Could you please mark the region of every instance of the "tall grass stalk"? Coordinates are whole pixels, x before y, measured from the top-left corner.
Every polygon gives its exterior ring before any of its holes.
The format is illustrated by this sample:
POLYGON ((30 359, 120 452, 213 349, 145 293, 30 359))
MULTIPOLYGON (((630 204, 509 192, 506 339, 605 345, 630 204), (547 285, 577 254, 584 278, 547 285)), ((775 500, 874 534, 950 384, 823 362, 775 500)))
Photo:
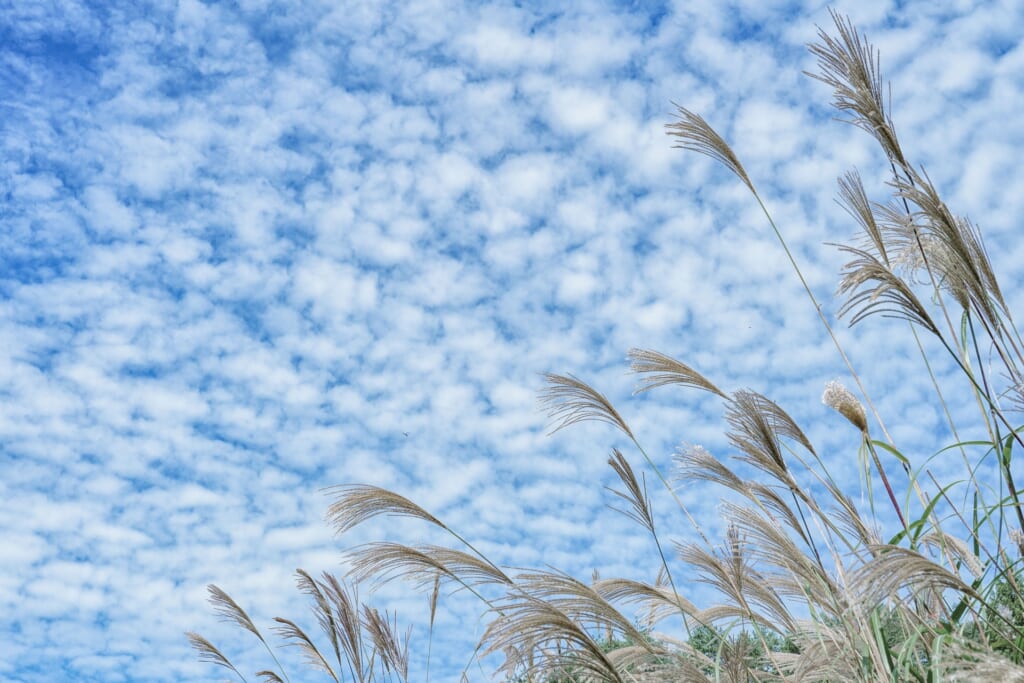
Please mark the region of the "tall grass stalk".
MULTIPOLYGON (((702 117, 682 107, 668 130, 680 147, 706 155, 731 170, 757 201, 863 399, 836 382, 827 386, 822 400, 852 425, 850 444, 862 453, 869 512, 860 509, 793 418, 771 398, 749 390, 727 392, 686 363, 656 351, 633 349, 628 355, 640 393, 672 386, 709 393, 722 402, 731 457, 725 460, 696 445, 682 448, 674 459, 674 474, 660 468, 619 412, 601 392, 572 375, 549 374, 541 400, 557 431, 583 421, 604 422, 624 433, 661 484, 679 512, 679 535, 698 542, 667 539, 654 511, 655 499, 624 453, 614 448, 609 461, 622 486, 611 490, 625 514, 653 539, 652 582, 595 576, 588 584, 556 570, 513 571, 501 567, 439 519, 399 494, 372 486, 334 488, 328 520, 340 533, 381 514, 411 517, 444 530, 464 549, 376 542, 349 550, 350 581, 406 579, 430 593, 430 653, 439 591, 444 584, 476 595, 488 626, 472 658, 478 664, 495 653, 505 657, 499 671, 514 681, 909 681, 1024 680, 1024 601, 1020 588, 1024 519, 1011 461, 1024 439, 1009 410, 1024 405, 1024 347, 976 227, 950 211, 927 174, 908 160, 884 101, 879 55, 846 18, 833 12, 834 32, 822 31, 810 49, 818 61, 817 79, 833 89, 833 104, 844 118, 876 139, 888 164, 889 199, 871 201, 855 171, 839 178, 839 201, 860 228, 856 241, 838 246, 850 259, 840 275, 841 316, 862 325, 878 315, 907 321, 966 469, 963 481, 941 482, 926 462, 914 462, 895 442, 769 210, 733 149, 702 117), (973 427, 958 424, 932 369, 934 362, 920 336, 933 335, 974 396, 987 440, 963 441, 973 427), (727 533, 717 544, 686 508, 676 490, 679 481, 722 490, 727 533), (712 605, 698 607, 681 591, 675 576, 682 569, 717 595, 712 605), (889 515, 876 517, 872 470, 877 474, 899 526, 887 540, 879 534, 889 515), (890 478, 884 462, 896 463, 906 477, 890 478), (656 629, 668 620, 682 618, 683 628, 656 629), (869 411, 885 439, 872 438, 869 411), (991 467, 1001 475, 993 485, 983 475, 991 467)), ((318 581, 299 571, 299 589, 308 596, 326 645, 320 647, 296 622, 278 618, 276 632, 331 681, 408 680, 408 637, 399 634, 393 617, 359 605, 354 586, 327 575, 318 581)), ((245 612, 222 590, 210 587, 216 611, 272 648, 245 612)), ((203 635, 188 634, 201 659, 225 667, 244 681, 241 671, 203 635)), ((256 673, 264 681, 286 681, 281 670, 256 673)))

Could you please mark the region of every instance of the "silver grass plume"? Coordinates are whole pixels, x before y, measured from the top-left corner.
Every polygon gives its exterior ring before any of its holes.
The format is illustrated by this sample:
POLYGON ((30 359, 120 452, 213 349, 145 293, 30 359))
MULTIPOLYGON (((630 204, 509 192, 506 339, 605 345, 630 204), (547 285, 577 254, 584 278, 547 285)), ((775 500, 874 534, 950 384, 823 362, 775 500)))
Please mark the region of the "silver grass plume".
POLYGON ((755 192, 753 185, 732 149, 700 115, 676 104, 678 121, 666 125, 667 133, 680 141, 675 147, 698 152, 718 161, 735 174, 751 191, 755 192))
POLYGON ((626 434, 630 439, 634 438, 630 428, 605 396, 598 391, 572 375, 561 375, 549 373, 544 375, 548 386, 540 392, 540 403, 554 423, 549 435, 573 424, 586 421, 594 421, 603 422, 616 427, 626 434))
POLYGON ((697 388, 713 393, 723 398, 728 398, 726 394, 706 378, 686 364, 659 352, 634 348, 628 352, 627 357, 631 362, 630 371, 641 375, 639 387, 633 392, 639 394, 664 385, 675 384, 697 388))
POLYGON ((682 613, 691 617, 699 612, 697 608, 688 600, 666 586, 657 586, 634 580, 618 578, 596 580, 593 585, 594 590, 607 601, 638 605, 648 614, 652 624, 656 624, 663 620, 682 613))
POLYGON ((740 459, 766 472, 785 485, 792 487, 793 483, 783 456, 778 436, 783 435, 798 441, 813 453, 810 443, 796 424, 777 404, 759 393, 747 390, 735 391, 727 405, 725 418, 730 427, 727 436, 731 444, 742 452, 740 459))
POLYGON ((361 622, 359 612, 359 598, 356 587, 338 580, 334 575, 325 572, 319 586, 325 596, 333 607, 335 618, 334 627, 340 648, 344 653, 354 677, 358 680, 364 680, 367 665, 364 659, 361 622))
POLYGON ((314 603, 313 610, 320 628, 328 638, 333 650, 336 659, 339 663, 343 660, 338 635, 339 625, 329 601, 320 585, 305 571, 301 568, 296 570, 297 577, 296 582, 300 591, 310 597, 314 603))
POLYGON ((938 328, 922 303, 906 281, 893 272, 892 267, 881 260, 875 254, 850 246, 840 246, 840 250, 856 257, 844 266, 837 295, 848 297, 840 309, 838 316, 842 317, 852 312, 850 324, 855 324, 873 314, 907 320, 939 336, 938 328))
POLYGON ((368 605, 363 605, 363 624, 380 656, 381 663, 387 672, 395 672, 403 682, 408 680, 409 649, 408 649, 411 627, 403 634, 399 635, 397 631, 397 619, 386 612, 382 613, 378 610, 368 605))
MULTIPOLYGON (((835 612, 837 588, 822 566, 797 545, 778 520, 764 514, 762 510, 729 502, 722 502, 723 514, 744 533, 746 559, 758 566, 762 576, 775 592, 780 595, 835 612)), ((787 524, 803 535, 798 523, 794 519, 787 524)))
POLYGON ((1024 683, 1024 668, 989 650, 983 649, 975 643, 956 640, 946 646, 938 663, 938 679, 956 683, 976 683, 982 681, 998 681, 1002 683, 1024 683))
POLYGON ((859 174, 855 171, 849 171, 838 180, 839 186, 839 197, 838 202, 861 227, 868 241, 868 246, 872 246, 883 263, 889 265, 888 247, 881 228, 876 218, 872 202, 868 199, 859 174))
POLYGON ((362 582, 372 578, 381 584, 395 578, 407 579, 422 589, 433 586, 438 577, 443 577, 467 587, 488 584, 512 585, 512 580, 495 566, 473 555, 442 546, 426 545, 410 546, 392 542, 371 542, 352 549, 343 555, 351 567, 350 574, 355 581, 362 582))
MULTIPOLYGON (((608 657, 617 670, 629 672, 629 683, 663 683, 667 681, 710 681, 707 671, 714 669, 714 662, 704 654, 681 643, 677 651, 656 654, 652 654, 642 647, 636 646, 628 646, 617 648, 608 653, 608 657)), ((744 678, 736 679, 736 683, 745 683, 749 680, 744 670, 744 678)), ((729 677, 720 677, 721 683, 733 683, 729 677)))
POLYGON ((619 477, 625 487, 624 491, 609 488, 608 490, 629 504, 628 508, 620 511, 629 518, 637 522, 651 533, 655 533, 653 513, 646 489, 646 484, 638 480, 628 461, 618 449, 613 449, 613 453, 608 462, 619 477))
POLYGON ((819 73, 804 72, 809 76, 826 84, 833 88, 833 106, 848 117, 844 120, 862 129, 877 139, 891 160, 905 168, 907 163, 900 147, 892 122, 885 109, 879 57, 874 48, 860 36, 850 20, 831 9, 831 16, 838 32, 838 37, 833 37, 820 28, 818 32, 819 43, 808 46, 809 51, 818 59, 819 73))
POLYGON ((273 618, 279 625, 271 629, 284 640, 293 641, 290 643, 299 649, 307 663, 313 668, 327 673, 336 683, 340 683, 338 676, 309 636, 294 622, 288 619, 280 617, 273 618))
MULTIPOLYGON (((581 624, 590 623, 610 628, 614 632, 623 634, 625 638, 636 643, 648 643, 632 620, 624 615, 601 595, 594 586, 588 585, 564 573, 555 571, 523 572, 517 576, 517 586, 532 599, 541 599, 581 624)), ((510 601, 514 604, 520 599, 514 596, 510 601)))
POLYGON ((328 507, 327 520, 340 534, 376 516, 383 514, 416 518, 426 521, 444 529, 448 529, 442 522, 418 505, 398 494, 383 488, 369 485, 349 485, 332 487, 326 490, 335 495, 335 501, 328 507))
POLYGON ((976 579, 981 579, 986 571, 977 557, 963 540, 936 529, 921 537, 921 546, 931 546, 943 550, 951 556, 957 559, 971 574, 976 579))
POLYGON ((674 458, 677 479, 685 481, 704 481, 711 482, 740 493, 748 497, 752 495, 749 490, 748 483, 735 474, 733 470, 716 458, 701 445, 684 444, 677 452, 674 458))
POLYGON ((995 302, 1004 313, 1008 310, 978 230, 965 218, 954 216, 942 200, 928 176, 922 173, 912 172, 909 180, 896 180, 896 193, 920 208, 914 217, 916 225, 921 226, 922 232, 936 239, 941 246, 929 260, 929 266, 935 269, 937 278, 944 286, 948 286, 963 308, 969 309, 973 303, 976 310, 990 320, 996 320, 998 316, 993 308, 995 302), (932 265, 931 260, 939 261, 932 265))
POLYGON ((228 669, 235 673, 240 679, 244 681, 244 677, 223 653, 208 640, 204 637, 197 633, 189 631, 186 636, 190 644, 197 653, 197 658, 200 662, 213 663, 228 669))
POLYGON ((231 596, 213 583, 208 586, 209 601, 213 607, 216 614, 226 621, 232 622, 255 635, 260 640, 265 642, 263 636, 245 610, 238 605, 231 596))
POLYGON ((795 623, 783 599, 765 579, 751 561, 744 540, 738 527, 730 525, 727 534, 726 542, 718 548, 708 548, 695 544, 677 544, 676 549, 680 559, 693 567, 696 571, 695 580, 711 586, 721 592, 729 601, 703 611, 700 616, 704 622, 737 618, 749 620, 772 630, 793 630, 795 623))
POLYGON ((502 669, 511 674, 518 671, 525 674, 528 680, 545 680, 547 674, 564 675, 567 659, 588 680, 626 683, 624 679, 601 647, 576 619, 559 609, 548 601, 532 597, 524 593, 511 596, 502 607, 502 613, 490 623, 482 639, 485 644, 484 656, 500 651, 505 653, 507 658, 502 669))
POLYGON ((900 593, 905 590, 912 594, 933 593, 939 594, 948 589, 975 600, 980 600, 978 593, 957 575, 916 551, 896 546, 887 545, 874 548, 876 554, 870 561, 852 572, 850 580, 851 592, 857 596, 858 603, 864 606, 879 605, 886 601, 901 602, 900 593))

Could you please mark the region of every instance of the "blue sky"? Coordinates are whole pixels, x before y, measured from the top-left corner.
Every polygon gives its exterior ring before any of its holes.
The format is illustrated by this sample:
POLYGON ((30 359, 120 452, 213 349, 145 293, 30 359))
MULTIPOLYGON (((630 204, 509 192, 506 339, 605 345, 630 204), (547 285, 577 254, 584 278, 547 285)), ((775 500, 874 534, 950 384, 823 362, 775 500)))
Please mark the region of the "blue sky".
MULTIPOLYGON (((608 393, 660 464, 684 441, 727 454, 719 405, 679 392, 633 398, 624 355, 631 346, 657 349, 692 364, 725 389, 749 387, 771 396, 796 416, 838 475, 857 491, 856 436, 819 401, 824 382, 847 374, 758 209, 737 181, 709 161, 674 149, 664 130, 677 102, 703 114, 732 144, 773 213, 831 319, 842 254, 824 243, 848 239, 855 227, 833 200, 836 177, 855 165, 878 200, 884 197, 885 161, 866 135, 831 120, 828 90, 800 73, 814 66, 804 47, 829 20, 820 2, 571 3, 554 13, 546 3, 365 2, 94 2, 0 2, 0 163, 0 397, 0 677, 15 681, 201 681, 220 675, 191 655, 183 631, 202 631, 252 672, 266 664, 236 630, 218 622, 204 603, 207 582, 226 588, 264 626, 277 614, 310 621, 293 585, 293 569, 342 571, 341 550, 368 540, 442 540, 410 522, 379 519, 338 539, 324 523, 326 485, 367 482, 396 489, 431 510, 503 565, 654 579, 653 549, 625 518, 610 510, 608 448, 623 444, 609 429, 590 424, 549 437, 535 398, 545 371, 575 373, 608 393)), ((897 129, 909 157, 926 168, 953 208, 981 226, 1012 310, 1022 311, 1024 176, 1019 161, 1024 141, 1024 7, 1014 2, 877 2, 837 3, 881 50, 897 129)), ((943 428, 906 327, 875 319, 839 334, 899 443, 921 461, 943 445, 943 428)), ((435 637, 433 680, 454 680, 484 627, 470 597, 443 598, 435 637)), ((371 599, 413 625, 414 672, 422 671, 426 598, 404 585, 387 585, 371 599)), ((715 492, 687 489, 680 493, 711 529, 718 529, 715 492)), ((939 375, 967 405, 964 389, 940 363, 939 375)), ((672 519, 668 535, 686 540, 689 530, 672 519)))

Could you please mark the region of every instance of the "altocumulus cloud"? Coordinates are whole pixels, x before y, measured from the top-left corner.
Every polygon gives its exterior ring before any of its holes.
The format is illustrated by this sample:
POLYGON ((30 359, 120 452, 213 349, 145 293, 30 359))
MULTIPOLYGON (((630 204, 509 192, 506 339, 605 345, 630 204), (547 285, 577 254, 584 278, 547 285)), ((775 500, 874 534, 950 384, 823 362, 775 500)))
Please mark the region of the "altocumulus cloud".
MULTIPOLYGON (((752 201, 731 178, 706 160, 673 151, 664 130, 675 100, 703 114, 731 140, 790 240, 829 316, 840 256, 821 242, 843 240, 854 228, 832 201, 832 179, 854 164, 882 191, 882 160, 866 138, 829 120, 826 90, 799 73, 814 66, 803 47, 829 18, 818 2, 579 3, 552 13, 544 4, 201 2, 84 3, 56 0, 5 3, 0 13, 2 192, 0 243, 0 543, 0 675, 11 681, 205 681, 217 673, 195 661, 181 632, 199 629, 254 669, 264 666, 245 639, 207 614, 203 587, 215 580, 261 621, 305 610, 292 587, 292 569, 341 571, 339 548, 370 539, 421 540, 422 527, 383 519, 336 540, 322 522, 325 486, 359 481, 395 488, 435 512, 502 564, 653 578, 648 543, 606 505, 608 430, 596 426, 548 439, 534 401, 541 371, 575 372, 608 392, 663 464, 682 440, 725 451, 717 407, 685 395, 630 400, 622 355, 631 346, 653 347, 688 361, 726 388, 749 386, 775 397, 802 421, 841 474, 856 480, 855 448, 816 397, 842 367, 752 201)), ((1012 307, 1021 312, 1024 244, 1019 238, 1024 60, 1020 3, 890 2, 851 2, 852 19, 880 46, 903 144, 955 204, 983 228, 1012 307)), ((930 455, 943 438, 939 414, 915 407, 930 390, 909 380, 915 351, 875 322, 841 334, 899 439, 930 455)), ((443 599, 434 648, 434 680, 453 680, 465 665, 482 628, 469 597, 443 599)), ((423 680, 426 597, 389 585, 373 598, 413 624, 413 680, 423 680)), ((685 499, 713 527, 716 500, 686 489, 685 499)))

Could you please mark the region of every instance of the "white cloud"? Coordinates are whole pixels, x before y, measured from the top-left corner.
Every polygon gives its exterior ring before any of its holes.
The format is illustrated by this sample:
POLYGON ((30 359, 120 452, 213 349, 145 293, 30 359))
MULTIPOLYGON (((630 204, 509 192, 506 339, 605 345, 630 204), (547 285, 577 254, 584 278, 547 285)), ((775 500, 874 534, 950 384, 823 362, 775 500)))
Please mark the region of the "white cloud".
POLYGON ((550 97, 551 116, 559 126, 571 133, 578 133, 589 132, 604 123, 608 117, 609 103, 607 98, 597 93, 576 87, 565 88, 551 87, 555 84, 549 84, 546 88, 550 97))
POLYGON ((554 51, 550 39, 525 35, 513 26, 501 25, 484 21, 459 41, 468 55, 482 68, 517 70, 524 67, 546 66, 552 59, 554 51))

